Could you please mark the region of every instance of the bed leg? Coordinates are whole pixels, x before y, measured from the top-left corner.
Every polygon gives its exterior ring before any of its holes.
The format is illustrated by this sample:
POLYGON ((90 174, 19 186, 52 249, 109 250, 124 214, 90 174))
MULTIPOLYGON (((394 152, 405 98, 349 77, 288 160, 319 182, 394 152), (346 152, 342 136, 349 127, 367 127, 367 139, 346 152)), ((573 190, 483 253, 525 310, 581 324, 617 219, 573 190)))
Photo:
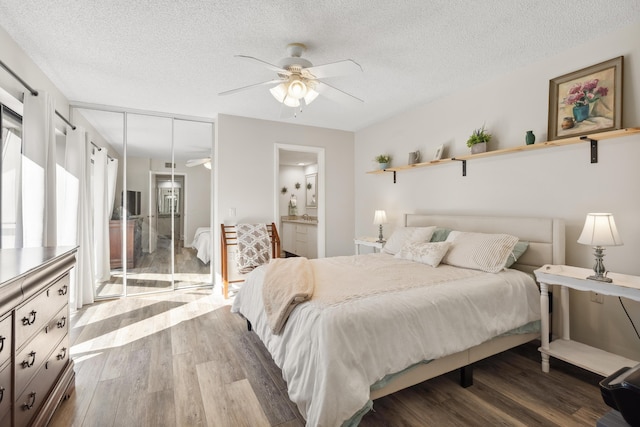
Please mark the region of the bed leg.
POLYGON ((247 329, 248 331, 252 331, 252 326, 249 320, 246 320, 247 325, 247 329))
POLYGON ((460 370, 460 384, 463 388, 467 388, 473 385, 473 366, 471 365, 466 365, 468 366, 461 367, 460 370))

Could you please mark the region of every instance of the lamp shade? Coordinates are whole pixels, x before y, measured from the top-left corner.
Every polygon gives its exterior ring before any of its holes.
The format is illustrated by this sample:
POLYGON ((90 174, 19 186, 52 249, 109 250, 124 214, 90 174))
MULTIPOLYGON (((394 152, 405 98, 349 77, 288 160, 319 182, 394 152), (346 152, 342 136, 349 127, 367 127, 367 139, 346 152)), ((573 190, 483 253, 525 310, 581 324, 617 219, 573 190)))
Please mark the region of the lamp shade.
POLYGON ((374 214, 374 219, 373 224, 376 225, 384 224, 387 222, 386 213, 384 210, 376 210, 374 214))
POLYGON ((615 246, 624 245, 618 233, 612 213, 589 213, 586 218, 583 230, 577 242, 581 244, 596 246, 615 246))

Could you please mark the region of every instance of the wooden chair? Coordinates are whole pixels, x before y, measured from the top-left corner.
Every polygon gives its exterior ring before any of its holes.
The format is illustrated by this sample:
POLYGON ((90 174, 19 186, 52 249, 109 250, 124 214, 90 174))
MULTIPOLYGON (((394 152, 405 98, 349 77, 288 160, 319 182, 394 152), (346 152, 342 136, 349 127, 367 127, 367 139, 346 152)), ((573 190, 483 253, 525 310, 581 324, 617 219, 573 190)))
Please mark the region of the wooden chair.
MULTIPOLYGON (((238 272, 234 257, 228 254, 238 248, 232 248, 238 245, 237 240, 237 233, 235 225, 227 225, 221 224, 221 272, 223 283, 223 295, 226 300, 228 297, 230 283, 240 283, 244 281, 243 274, 238 272)), ((269 235, 271 243, 271 254, 272 258, 278 258, 280 255, 280 241, 276 226, 273 222, 266 225, 269 235)))

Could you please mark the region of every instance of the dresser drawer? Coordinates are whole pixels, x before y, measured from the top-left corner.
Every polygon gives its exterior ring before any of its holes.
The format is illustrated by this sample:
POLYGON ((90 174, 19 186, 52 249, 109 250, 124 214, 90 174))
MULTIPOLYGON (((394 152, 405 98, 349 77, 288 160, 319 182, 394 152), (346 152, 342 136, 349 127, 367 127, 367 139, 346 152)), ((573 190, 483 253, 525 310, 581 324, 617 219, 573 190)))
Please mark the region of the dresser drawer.
POLYGON ((51 319, 68 301, 69 279, 69 275, 67 274, 30 300, 17 308, 15 314, 15 342, 16 350, 19 350, 28 340, 32 336, 43 328, 51 319))
POLYGON ((12 319, 11 314, 0 321, 0 366, 2 366, 10 357, 12 353, 12 342, 11 338, 12 334, 12 319))
POLYGON ((28 344, 24 346, 22 350, 16 354, 15 365, 15 387, 18 393, 20 393, 43 364, 54 348, 67 333, 68 310, 68 306, 64 306, 57 314, 54 318, 50 320, 28 344))
POLYGON ((27 426, 37 412, 45 401, 60 374, 69 361, 69 343, 67 334, 56 347, 55 351, 51 354, 46 362, 41 366, 40 370, 27 387, 16 400, 15 407, 15 426, 27 426))
MULTIPOLYGON (((7 364, 4 368, 0 368, 0 419, 1 421, 9 410, 10 413, 12 395, 11 392, 12 389, 11 384, 11 364, 7 364)), ((5 425, 0 421, 0 425, 4 426, 5 425)))

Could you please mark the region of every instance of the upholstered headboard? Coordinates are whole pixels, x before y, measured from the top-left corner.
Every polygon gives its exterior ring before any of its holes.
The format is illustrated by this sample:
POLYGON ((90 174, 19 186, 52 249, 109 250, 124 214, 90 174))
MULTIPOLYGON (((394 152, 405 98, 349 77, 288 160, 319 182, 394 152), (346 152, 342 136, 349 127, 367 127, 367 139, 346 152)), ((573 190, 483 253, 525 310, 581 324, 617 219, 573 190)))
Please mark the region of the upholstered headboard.
POLYGON ((521 217, 491 216, 410 214, 405 214, 405 225, 413 227, 420 226, 436 226, 461 231, 470 231, 486 233, 503 233, 510 234, 530 243, 527 250, 512 267, 529 273, 545 264, 565 264, 565 228, 563 219, 545 218, 521 217))

